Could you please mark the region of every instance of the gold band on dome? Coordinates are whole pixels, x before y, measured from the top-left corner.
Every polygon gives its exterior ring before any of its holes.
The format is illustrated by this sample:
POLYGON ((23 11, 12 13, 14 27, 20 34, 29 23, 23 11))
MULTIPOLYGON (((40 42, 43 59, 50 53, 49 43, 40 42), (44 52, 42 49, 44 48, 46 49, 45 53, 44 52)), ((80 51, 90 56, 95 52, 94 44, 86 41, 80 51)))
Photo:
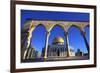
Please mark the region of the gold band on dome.
POLYGON ((64 43, 64 42, 63 38, 58 36, 59 37, 54 38, 53 43, 64 43))

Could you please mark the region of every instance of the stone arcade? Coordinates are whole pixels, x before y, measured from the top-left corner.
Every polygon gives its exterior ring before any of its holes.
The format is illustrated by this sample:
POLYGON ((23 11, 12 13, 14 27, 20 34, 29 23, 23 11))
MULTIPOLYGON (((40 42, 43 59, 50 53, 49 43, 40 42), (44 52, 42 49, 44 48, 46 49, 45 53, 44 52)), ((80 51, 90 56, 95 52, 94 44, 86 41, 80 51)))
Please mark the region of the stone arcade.
POLYGON ((84 42, 86 46, 88 53, 89 56, 89 45, 87 41, 85 36, 84 27, 89 26, 89 22, 80 22, 66 21, 51 21, 37 20, 27 20, 24 25, 24 27, 21 32, 22 32, 21 35, 21 59, 29 59, 29 58, 31 54, 32 49, 29 49, 31 41, 31 40, 32 35, 34 38, 34 34, 33 36, 32 33, 36 27, 40 26, 38 25, 42 25, 44 26, 46 30, 46 34, 45 45, 44 52, 42 53, 44 53, 43 57, 46 59, 48 57, 55 56, 53 55, 58 56, 62 56, 67 57, 71 56, 70 53, 70 51, 68 41, 68 30, 71 26, 75 26, 75 27, 79 28, 80 31, 82 36, 83 36, 84 42), (63 27, 65 38, 66 36, 66 46, 63 45, 64 41, 61 37, 57 37, 53 40, 52 45, 53 45, 52 47, 55 47, 55 45, 59 45, 62 46, 63 49, 56 49, 56 50, 54 49, 50 50, 51 47, 50 45, 48 47, 48 41, 50 34, 50 30, 51 32, 52 28, 56 26, 56 25, 61 27, 62 29, 63 27), (55 53, 54 53, 51 55, 50 51, 51 51, 53 50, 57 52, 55 53), (64 51, 62 55, 61 50, 65 50, 65 53, 64 51))

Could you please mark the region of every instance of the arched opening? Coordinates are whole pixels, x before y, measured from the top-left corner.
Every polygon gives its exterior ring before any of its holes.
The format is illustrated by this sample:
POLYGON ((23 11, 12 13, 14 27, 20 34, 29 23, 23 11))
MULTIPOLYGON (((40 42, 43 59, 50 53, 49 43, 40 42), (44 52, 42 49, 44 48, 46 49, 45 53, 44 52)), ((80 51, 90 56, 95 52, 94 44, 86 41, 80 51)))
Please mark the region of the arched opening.
MULTIPOLYGON (((73 25, 69 27, 71 28, 68 29, 68 33, 69 45, 71 47, 73 47, 74 53, 75 51, 75 56, 85 56, 83 55, 88 53, 87 48, 84 41, 83 36, 81 32, 80 28, 74 25, 73 27, 73 25)), ((71 49, 72 48, 70 48, 70 49, 71 49)))
MULTIPOLYGON (((31 44, 32 49, 35 49, 36 53, 36 57, 34 56, 31 58, 35 58, 33 57, 37 58, 41 58, 42 50, 45 45, 46 31, 45 25, 44 27, 42 24, 40 24, 37 26, 36 27, 33 31, 32 33, 31 44)), ((33 55, 34 55, 34 54, 33 53, 33 55)))
POLYGON ((49 45, 47 46, 49 46, 47 51, 48 55, 48 57, 63 57, 67 56, 66 51, 66 40, 65 42, 66 38, 64 34, 64 28, 63 30, 62 26, 58 25, 55 25, 50 32, 49 40, 48 43, 49 45))
POLYGON ((52 44, 53 39, 58 36, 62 37, 64 40, 64 45, 66 43, 65 38, 64 32, 64 28, 63 27, 59 25, 56 25, 51 29, 49 39, 49 44, 52 44))

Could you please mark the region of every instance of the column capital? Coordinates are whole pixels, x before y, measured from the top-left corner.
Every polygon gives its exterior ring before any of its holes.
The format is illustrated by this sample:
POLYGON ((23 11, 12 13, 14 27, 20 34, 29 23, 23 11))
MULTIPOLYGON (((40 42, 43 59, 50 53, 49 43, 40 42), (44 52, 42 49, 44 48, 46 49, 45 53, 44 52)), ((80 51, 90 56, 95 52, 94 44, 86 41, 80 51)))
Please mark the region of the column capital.
POLYGON ((63 32, 65 33, 63 34, 68 35, 68 32, 66 31, 63 32))
POLYGON ((85 35, 86 33, 87 32, 81 31, 81 35, 85 35))
POLYGON ((49 35, 50 33, 50 31, 46 31, 46 35, 49 35))

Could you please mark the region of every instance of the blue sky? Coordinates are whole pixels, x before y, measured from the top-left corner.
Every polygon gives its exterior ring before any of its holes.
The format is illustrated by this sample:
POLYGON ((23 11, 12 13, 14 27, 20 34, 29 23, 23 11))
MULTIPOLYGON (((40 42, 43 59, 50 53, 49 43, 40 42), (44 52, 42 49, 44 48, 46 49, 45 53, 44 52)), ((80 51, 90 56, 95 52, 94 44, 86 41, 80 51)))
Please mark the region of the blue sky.
MULTIPOLYGON (((80 12, 82 13, 76 12, 60 12, 46 11, 42 11, 26 10, 21 10, 21 28, 23 28, 24 23, 27 19, 31 19, 44 20, 58 20, 73 21, 89 21, 89 13, 84 13, 80 12)), ((80 33, 79 29, 75 27, 72 27, 68 30, 69 34, 68 36, 69 40, 69 45, 74 48, 75 52, 78 48, 80 49, 84 52, 87 52, 85 44, 83 38, 80 33)), ((45 32, 46 32, 45 28, 41 25, 37 27, 36 28, 32 33, 32 37, 31 46, 35 47, 36 50, 41 51, 45 44, 45 40, 46 36, 45 32)), ((51 44, 53 39, 57 36, 60 36, 65 40, 64 32, 62 28, 58 26, 56 26, 51 30, 50 34, 51 33, 50 37, 49 38, 49 45, 51 44)), ((86 38, 88 41, 89 44, 89 28, 87 27, 85 28, 84 28, 86 32, 86 38)))

